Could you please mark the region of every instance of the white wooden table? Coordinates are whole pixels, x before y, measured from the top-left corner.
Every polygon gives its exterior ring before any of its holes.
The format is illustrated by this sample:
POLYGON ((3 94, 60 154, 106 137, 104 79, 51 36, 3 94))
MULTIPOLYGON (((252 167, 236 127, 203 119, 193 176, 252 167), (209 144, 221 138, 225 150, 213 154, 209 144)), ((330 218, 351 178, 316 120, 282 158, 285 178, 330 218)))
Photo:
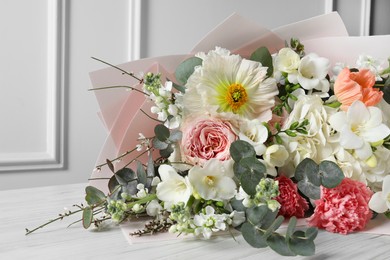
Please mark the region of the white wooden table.
MULTIPOLYGON (((65 228, 70 222, 66 220, 52 224, 30 235, 25 236, 25 227, 32 228, 56 216, 63 211, 63 207, 69 207, 75 203, 84 202, 84 188, 86 184, 67 185, 4 191, 0 191, 0 260, 27 259, 135 259, 141 260, 152 259, 214 259, 280 259, 283 258, 269 249, 255 249, 248 246, 241 236, 236 237, 236 241, 229 237, 218 237, 209 241, 191 240, 180 240, 164 241, 131 245, 126 241, 119 227, 114 227, 103 232, 97 232, 93 230, 84 230, 80 223, 69 228, 65 228)), ((320 231, 316 241, 317 248, 315 256, 307 257, 297 257, 293 259, 390 259, 390 236, 375 235, 359 233, 345 236, 320 231)))

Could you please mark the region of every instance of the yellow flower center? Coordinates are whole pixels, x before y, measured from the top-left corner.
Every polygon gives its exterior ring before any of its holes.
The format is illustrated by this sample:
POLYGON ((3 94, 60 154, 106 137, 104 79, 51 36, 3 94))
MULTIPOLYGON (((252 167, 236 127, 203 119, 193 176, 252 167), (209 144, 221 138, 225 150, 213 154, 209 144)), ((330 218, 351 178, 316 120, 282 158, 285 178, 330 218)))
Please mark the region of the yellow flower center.
POLYGON ((229 85, 227 91, 225 98, 226 98, 226 101, 234 113, 235 113, 248 101, 248 97, 245 88, 240 84, 232 83, 234 84, 229 85))
POLYGON ((213 186, 215 181, 215 178, 212 176, 206 176, 205 179, 205 183, 209 186, 213 186))

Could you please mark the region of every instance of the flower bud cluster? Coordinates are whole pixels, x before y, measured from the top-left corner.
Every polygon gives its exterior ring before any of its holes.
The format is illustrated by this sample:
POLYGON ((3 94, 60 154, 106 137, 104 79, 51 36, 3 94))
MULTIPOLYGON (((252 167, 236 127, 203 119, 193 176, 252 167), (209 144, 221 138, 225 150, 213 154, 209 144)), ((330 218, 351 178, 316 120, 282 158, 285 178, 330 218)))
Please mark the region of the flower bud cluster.
POLYGON ((179 128, 182 118, 182 106, 175 102, 180 93, 173 93, 172 90, 173 83, 170 81, 168 81, 163 85, 160 78, 162 76, 159 74, 155 74, 148 72, 145 77, 144 90, 148 93, 150 93, 150 98, 156 105, 151 107, 151 111, 153 114, 157 114, 157 119, 166 123, 164 125, 171 129, 179 128))
POLYGON ((112 200, 108 203, 107 208, 107 212, 110 216, 111 214, 111 218, 114 222, 118 223, 122 221, 126 218, 126 211, 128 211, 128 207, 126 203, 122 200, 112 200))

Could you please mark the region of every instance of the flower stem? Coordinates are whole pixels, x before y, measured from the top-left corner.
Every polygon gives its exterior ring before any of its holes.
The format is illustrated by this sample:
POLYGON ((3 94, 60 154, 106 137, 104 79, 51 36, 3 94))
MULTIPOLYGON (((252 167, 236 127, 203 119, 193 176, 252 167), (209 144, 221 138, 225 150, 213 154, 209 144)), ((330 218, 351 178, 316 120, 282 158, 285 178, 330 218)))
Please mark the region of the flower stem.
POLYGON ((112 67, 117 69, 121 71, 125 74, 130 76, 139 81, 139 83, 140 85, 143 81, 144 80, 137 77, 132 73, 130 71, 130 73, 114 65, 107 62, 94 57, 91 58, 95 60, 96 60, 112 67))
POLYGON ((147 96, 151 96, 149 94, 138 89, 130 86, 123 86, 120 85, 116 86, 111 86, 96 88, 88 89, 89 91, 102 90, 108 89, 121 88, 125 88, 130 89, 134 91, 138 92, 147 96))

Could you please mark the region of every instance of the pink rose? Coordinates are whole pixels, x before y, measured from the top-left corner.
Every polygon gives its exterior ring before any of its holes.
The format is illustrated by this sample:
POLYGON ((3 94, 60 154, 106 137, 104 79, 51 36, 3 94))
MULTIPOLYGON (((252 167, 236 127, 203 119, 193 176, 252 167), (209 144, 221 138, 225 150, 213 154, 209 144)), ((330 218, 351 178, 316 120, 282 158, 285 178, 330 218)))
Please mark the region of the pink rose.
POLYGON ((298 218, 304 217, 305 211, 309 208, 307 200, 305 199, 298 193, 297 186, 289 177, 281 176, 276 178, 277 181, 279 181, 279 189, 280 195, 275 198, 281 205, 281 207, 278 214, 288 218, 294 216, 298 218))
POLYGON ((202 164, 207 160, 214 158, 218 159, 222 161, 230 159, 230 153, 229 151, 231 143, 237 139, 237 135, 233 132, 232 127, 229 123, 216 118, 209 118, 205 119, 204 118, 192 121, 187 121, 183 126, 182 130, 183 134, 181 146, 181 150, 185 161, 192 164, 202 164))
POLYGON ((362 230, 366 225, 373 215, 369 208, 368 203, 373 193, 373 192, 362 183, 348 178, 344 178, 340 185, 335 188, 330 189, 321 187, 321 199, 315 201, 316 207, 312 216, 308 220, 310 225, 315 226, 319 228, 323 228, 328 231, 336 233, 346 234, 358 230, 362 230))

